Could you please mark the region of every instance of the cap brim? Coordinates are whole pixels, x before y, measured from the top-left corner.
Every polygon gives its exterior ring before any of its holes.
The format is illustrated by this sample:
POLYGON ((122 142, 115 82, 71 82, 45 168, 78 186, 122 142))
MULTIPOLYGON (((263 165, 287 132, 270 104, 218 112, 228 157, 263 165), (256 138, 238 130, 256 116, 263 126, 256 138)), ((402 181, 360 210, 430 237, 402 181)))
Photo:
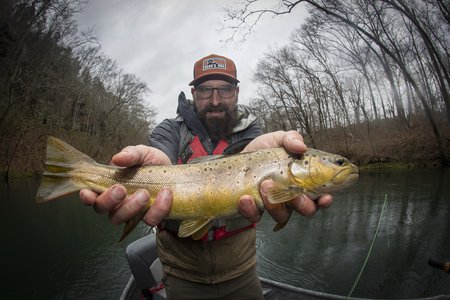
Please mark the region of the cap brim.
POLYGON ((218 73, 209 73, 198 77, 189 83, 189 86, 193 86, 198 85, 208 80, 224 80, 234 84, 240 83, 238 79, 228 74, 218 73))

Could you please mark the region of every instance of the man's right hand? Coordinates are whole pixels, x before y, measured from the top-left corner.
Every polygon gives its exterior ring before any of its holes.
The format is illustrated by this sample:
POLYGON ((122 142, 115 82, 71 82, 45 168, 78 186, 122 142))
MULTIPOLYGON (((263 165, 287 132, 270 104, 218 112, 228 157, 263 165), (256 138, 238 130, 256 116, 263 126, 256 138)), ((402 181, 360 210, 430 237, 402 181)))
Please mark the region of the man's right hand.
MULTIPOLYGON (((142 189, 127 197, 127 191, 124 186, 117 184, 108 189, 100 195, 88 189, 82 189, 80 192, 80 198, 85 205, 93 206, 95 211, 100 214, 108 213, 111 224, 121 224, 130 220, 141 211, 149 200, 149 195, 147 191, 142 189)), ((141 145, 136 146, 129 146, 125 148, 120 152, 112 157, 111 163, 118 166, 126 167, 144 165, 167 165, 171 164, 169 157, 163 152, 157 148, 141 145)), ((161 222, 169 213, 172 202, 172 191, 168 188, 163 188, 158 194, 154 203, 144 216, 142 221, 151 226, 155 226, 161 222)))

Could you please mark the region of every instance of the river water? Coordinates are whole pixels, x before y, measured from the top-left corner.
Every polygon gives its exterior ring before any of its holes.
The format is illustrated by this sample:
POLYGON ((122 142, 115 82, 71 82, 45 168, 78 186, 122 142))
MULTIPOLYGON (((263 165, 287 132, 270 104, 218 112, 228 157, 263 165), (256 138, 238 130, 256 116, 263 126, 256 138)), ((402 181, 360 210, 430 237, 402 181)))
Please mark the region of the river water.
MULTIPOLYGON (((375 298, 413 298, 437 295, 450 295, 450 275, 426 265, 429 257, 450 261, 450 169, 427 169, 410 171, 379 171, 363 172, 358 183, 343 192, 335 194, 333 206, 327 210, 320 211, 315 217, 309 219, 294 214, 286 228, 276 233, 271 232, 274 223, 266 214, 257 228, 258 270, 262 276, 300 287, 323 292, 347 295, 356 283, 352 296, 375 298), (387 198, 383 214, 382 209, 387 198), (357 279, 364 265, 361 276, 357 279)), ((140 226, 123 243, 117 243, 122 227, 110 225, 106 216, 99 216, 90 208, 83 206, 75 195, 44 204, 35 204, 34 199, 38 182, 31 179, 0 183, 0 239, 1 299, 117 299, 130 274, 124 254, 126 245, 143 234, 146 226, 140 226)))

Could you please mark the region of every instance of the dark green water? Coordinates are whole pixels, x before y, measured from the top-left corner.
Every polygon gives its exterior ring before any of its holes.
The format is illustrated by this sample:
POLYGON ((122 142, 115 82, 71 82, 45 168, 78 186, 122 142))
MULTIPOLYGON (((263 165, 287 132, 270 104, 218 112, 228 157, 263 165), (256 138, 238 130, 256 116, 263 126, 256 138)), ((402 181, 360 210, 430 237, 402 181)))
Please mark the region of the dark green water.
MULTIPOLYGON (((335 195, 335 201, 332 207, 313 218, 305 218, 295 214, 285 229, 276 233, 272 233, 273 221, 266 215, 258 226, 258 268, 262 276, 305 288, 344 295, 350 290, 363 264, 379 221, 385 195, 388 200, 377 237, 366 267, 352 296, 379 298, 410 298, 431 296, 441 294, 450 295, 450 275, 427 266, 428 256, 450 260, 450 168, 412 171, 390 171, 363 173, 359 182, 344 192, 335 195)), ((76 196, 66 198, 42 205, 34 204, 34 198, 38 183, 34 180, 12 180, 10 184, 0 183, 0 259, 2 299, 117 299, 130 274, 124 254, 126 245, 143 234, 144 225, 122 243, 117 242, 122 227, 110 225, 106 216, 99 216, 90 208, 83 206, 76 196)))
POLYGON ((427 263, 428 256, 450 260, 450 169, 433 169, 429 170, 367 172, 362 174, 357 184, 335 195, 333 206, 311 219, 293 216, 285 229, 276 233, 270 232, 274 222, 266 217, 258 228, 258 259, 260 275, 308 289, 347 296, 363 265, 378 225, 385 197, 387 201, 376 239, 363 273, 354 291, 353 296, 372 298, 413 298, 437 295, 450 295, 450 274, 429 267, 427 263))

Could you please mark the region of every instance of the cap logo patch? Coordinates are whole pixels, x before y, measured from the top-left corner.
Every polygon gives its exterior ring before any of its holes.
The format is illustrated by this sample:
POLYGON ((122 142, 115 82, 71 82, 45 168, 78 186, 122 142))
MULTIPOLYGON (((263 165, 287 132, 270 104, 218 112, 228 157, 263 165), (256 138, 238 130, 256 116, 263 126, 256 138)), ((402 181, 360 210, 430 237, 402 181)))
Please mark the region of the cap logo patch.
POLYGON ((212 69, 226 69, 226 63, 225 59, 219 58, 208 58, 203 61, 203 71, 206 71, 212 69))

